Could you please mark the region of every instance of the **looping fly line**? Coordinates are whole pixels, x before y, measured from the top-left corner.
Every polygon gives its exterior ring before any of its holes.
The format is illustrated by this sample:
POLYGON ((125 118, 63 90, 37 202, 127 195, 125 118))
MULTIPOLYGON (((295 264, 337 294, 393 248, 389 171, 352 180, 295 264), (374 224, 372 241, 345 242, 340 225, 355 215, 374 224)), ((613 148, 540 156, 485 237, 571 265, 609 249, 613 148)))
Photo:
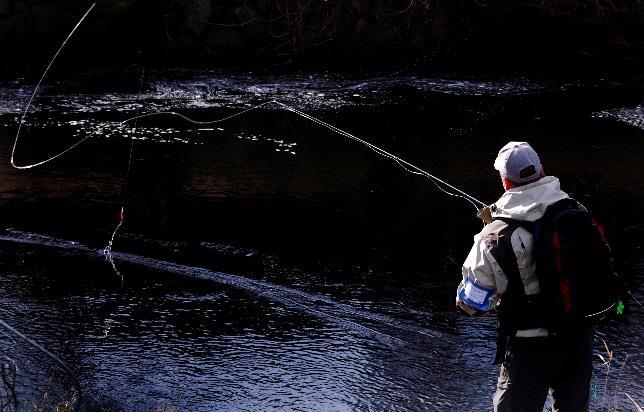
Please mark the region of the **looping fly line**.
MULTIPOLYGON (((472 205, 478 212, 478 205, 485 207, 486 204, 434 175, 377 146, 339 128, 303 112, 295 108, 275 100, 271 100, 219 119, 210 121, 198 121, 173 111, 167 111, 151 113, 140 115, 124 120, 121 124, 147 117, 163 115, 177 116, 193 124, 203 125, 219 123, 271 104, 276 105, 301 117, 328 129, 342 136, 355 141, 367 147, 383 157, 390 159, 397 163, 401 168, 410 173, 426 177, 440 190, 446 194, 464 199, 472 205)), ((15 161, 15 154, 19 139, 22 126, 25 122, 25 118, 44 79, 56 59, 69 40, 96 5, 94 2, 68 35, 49 63, 39 80, 33 92, 21 117, 16 136, 12 149, 10 162, 15 169, 28 169, 40 166, 56 159, 73 150, 93 135, 88 135, 67 147, 60 152, 44 160, 35 163, 24 165, 18 165, 15 161)))
POLYGON ((249 112, 272 104, 328 129, 340 135, 367 147, 381 156, 392 160, 398 164, 401 168, 409 173, 425 177, 431 181, 439 190, 448 195, 461 198, 467 201, 478 211, 479 205, 484 207, 486 204, 474 197, 415 165, 369 142, 320 119, 305 113, 291 106, 275 100, 271 100, 232 114, 219 119, 207 121, 201 121, 193 119, 183 114, 172 111, 164 111, 144 114, 127 119, 121 123, 125 123, 143 118, 157 116, 176 116, 192 124, 199 125, 209 125, 222 122, 240 116, 249 112))
POLYGON ((21 117, 18 127, 17 134, 12 148, 10 160, 12 166, 17 169, 30 169, 47 163, 69 152, 87 140, 92 135, 89 135, 74 143, 62 151, 42 161, 27 165, 17 165, 14 158, 22 126, 25 121, 25 118, 40 87, 49 70, 60 53, 74 33, 96 5, 94 2, 87 11, 81 18, 63 42, 62 44, 53 57, 44 71, 28 101, 27 105, 21 117))

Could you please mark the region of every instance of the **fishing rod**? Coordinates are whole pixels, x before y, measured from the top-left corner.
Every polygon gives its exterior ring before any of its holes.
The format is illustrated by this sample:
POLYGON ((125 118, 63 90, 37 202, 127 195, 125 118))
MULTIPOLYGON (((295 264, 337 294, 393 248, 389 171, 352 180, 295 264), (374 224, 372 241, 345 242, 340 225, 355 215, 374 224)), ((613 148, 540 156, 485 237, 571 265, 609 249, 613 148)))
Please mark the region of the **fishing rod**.
POLYGON ((288 105, 276 100, 271 100, 218 119, 205 121, 197 120, 180 113, 173 111, 163 111, 143 114, 129 118, 120 123, 124 124, 144 118, 156 116, 175 116, 192 124, 199 125, 210 125, 223 122, 269 105, 275 105, 298 116, 330 130, 337 134, 350 139, 372 150, 381 156, 392 160, 407 172, 425 177, 431 181, 439 190, 446 194, 464 199, 472 205, 478 213, 488 206, 480 200, 431 173, 373 144, 350 133, 331 124, 288 105))
MULTIPOLYGON (((449 195, 461 198, 472 204, 479 214, 487 205, 471 195, 413 164, 373 144, 322 120, 314 117, 299 110, 276 100, 271 100, 214 121, 198 121, 173 111, 166 111, 137 115, 121 122, 121 124, 147 117, 163 115, 170 115, 177 116, 191 123, 201 125, 219 123, 271 104, 276 105, 303 118, 313 122, 334 132, 357 142, 367 147, 383 157, 391 159, 408 172, 426 177, 440 190, 449 195)), ((10 160, 11 165, 17 169, 29 169, 43 165, 58 158, 71 151, 89 139, 92 135, 86 136, 65 148, 60 152, 41 161, 24 165, 18 165, 15 161, 15 154, 23 124, 34 99, 44 79, 58 56, 71 38, 97 4, 93 3, 70 32, 54 55, 45 69, 28 101, 27 105, 21 117, 11 153, 10 160)), ((128 167, 128 174, 131 164, 131 146, 128 167)), ((122 207, 120 217, 122 223, 124 211, 122 207)), ((106 249, 107 254, 111 248, 111 242, 106 249)))
POLYGON ((408 172, 414 174, 421 175, 429 179, 442 191, 447 194, 465 199, 474 206, 477 211, 480 209, 476 206, 478 204, 484 207, 488 206, 483 202, 432 174, 409 162, 375 145, 319 119, 298 110, 283 103, 273 100, 272 102, 297 115, 329 129, 336 133, 355 141, 371 149, 382 156, 394 160, 400 166, 408 172), (439 183, 455 191, 460 194, 450 193, 442 188, 439 183))

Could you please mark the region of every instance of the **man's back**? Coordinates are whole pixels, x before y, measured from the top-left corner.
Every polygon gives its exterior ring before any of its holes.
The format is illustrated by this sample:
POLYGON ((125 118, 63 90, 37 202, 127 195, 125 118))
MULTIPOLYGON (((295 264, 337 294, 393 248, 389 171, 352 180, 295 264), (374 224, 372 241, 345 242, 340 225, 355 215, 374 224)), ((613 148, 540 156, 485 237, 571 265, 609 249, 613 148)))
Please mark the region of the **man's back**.
MULTIPOLYGON (((507 248, 499 248, 499 239, 509 243, 514 254, 525 292, 530 295, 539 293, 539 286, 532 252, 533 236, 529 231, 521 227, 513 227, 512 232, 508 233, 509 225, 498 218, 504 218, 529 222, 533 222, 542 217, 548 206, 569 196, 559 188, 559 180, 555 177, 548 176, 520 188, 507 190, 503 195, 492 207, 492 215, 496 220, 487 226, 474 238, 475 242, 463 265, 462 273, 463 277, 462 287, 470 283, 487 288, 494 288, 496 293, 490 296, 491 300, 485 305, 471 305, 475 310, 486 311, 495 308, 499 302, 501 295, 506 291, 508 283, 507 274, 501 269, 498 257, 493 257, 497 252, 507 254, 507 248)), ((468 299, 462 299, 466 304, 468 299)))
POLYGON ((535 237, 529 228, 542 218, 550 206, 570 197, 560 189, 557 177, 545 176, 537 153, 525 142, 511 142, 502 148, 495 162, 495 167, 500 173, 505 192, 490 208, 493 221, 474 237, 474 244, 463 265, 463 279, 457 290, 457 307, 471 315, 480 315, 495 310, 498 316, 498 330, 496 363, 502 364, 494 400, 495 411, 541 411, 549 391, 553 394, 555 411, 584 411, 588 409, 589 387, 592 374, 592 328, 581 329, 562 334, 552 334, 548 327, 547 316, 542 306, 543 298, 535 254, 535 237))

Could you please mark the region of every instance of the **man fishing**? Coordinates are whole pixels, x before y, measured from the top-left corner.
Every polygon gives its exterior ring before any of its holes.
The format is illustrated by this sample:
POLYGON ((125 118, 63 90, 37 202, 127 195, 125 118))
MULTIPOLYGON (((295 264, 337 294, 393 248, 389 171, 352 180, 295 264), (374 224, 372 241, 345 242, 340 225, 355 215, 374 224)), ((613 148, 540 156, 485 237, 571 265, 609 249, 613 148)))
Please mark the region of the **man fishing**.
MULTIPOLYGON (((584 208, 561 190, 557 177, 545 175, 538 155, 527 142, 509 142, 499 152, 493 166, 499 172, 505 192, 489 209, 491 216, 483 230, 474 237, 474 244, 462 267, 463 279, 457 290, 456 306, 471 316, 482 316, 495 309, 498 316, 497 352, 494 364, 502 364, 493 401, 495 411, 541 411, 550 390, 554 403, 554 411, 588 411, 592 363, 593 329, 590 322, 579 321, 594 303, 584 299, 595 293, 582 278, 574 278, 579 271, 598 273, 611 270, 612 266, 603 234, 584 208), (573 258, 564 253, 564 242, 574 237, 576 243, 567 250, 584 247, 573 258), (557 272, 562 267, 567 270, 568 278, 557 272), (598 247, 595 237, 605 242, 598 247)), ((585 277, 596 279, 599 274, 585 277)))

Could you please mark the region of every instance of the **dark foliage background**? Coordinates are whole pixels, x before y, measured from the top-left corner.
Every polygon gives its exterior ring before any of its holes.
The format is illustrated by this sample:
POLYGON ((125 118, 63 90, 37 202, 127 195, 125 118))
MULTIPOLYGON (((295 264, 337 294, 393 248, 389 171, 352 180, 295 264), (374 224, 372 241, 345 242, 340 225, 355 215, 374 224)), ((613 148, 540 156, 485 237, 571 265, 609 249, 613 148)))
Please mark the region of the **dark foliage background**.
MULTIPOLYGON (((95 64, 139 62, 170 64, 209 64, 247 66, 277 66, 310 65, 333 67, 392 67, 419 66, 464 70, 510 69, 517 70, 615 69, 627 68, 635 71, 642 65, 644 46, 644 0, 260 0, 98 0, 97 7, 70 46, 79 57, 75 63, 95 64)), ((42 63, 52 52, 91 3, 85 0, 0 0, 0 47, 5 72, 11 67, 42 63)))

